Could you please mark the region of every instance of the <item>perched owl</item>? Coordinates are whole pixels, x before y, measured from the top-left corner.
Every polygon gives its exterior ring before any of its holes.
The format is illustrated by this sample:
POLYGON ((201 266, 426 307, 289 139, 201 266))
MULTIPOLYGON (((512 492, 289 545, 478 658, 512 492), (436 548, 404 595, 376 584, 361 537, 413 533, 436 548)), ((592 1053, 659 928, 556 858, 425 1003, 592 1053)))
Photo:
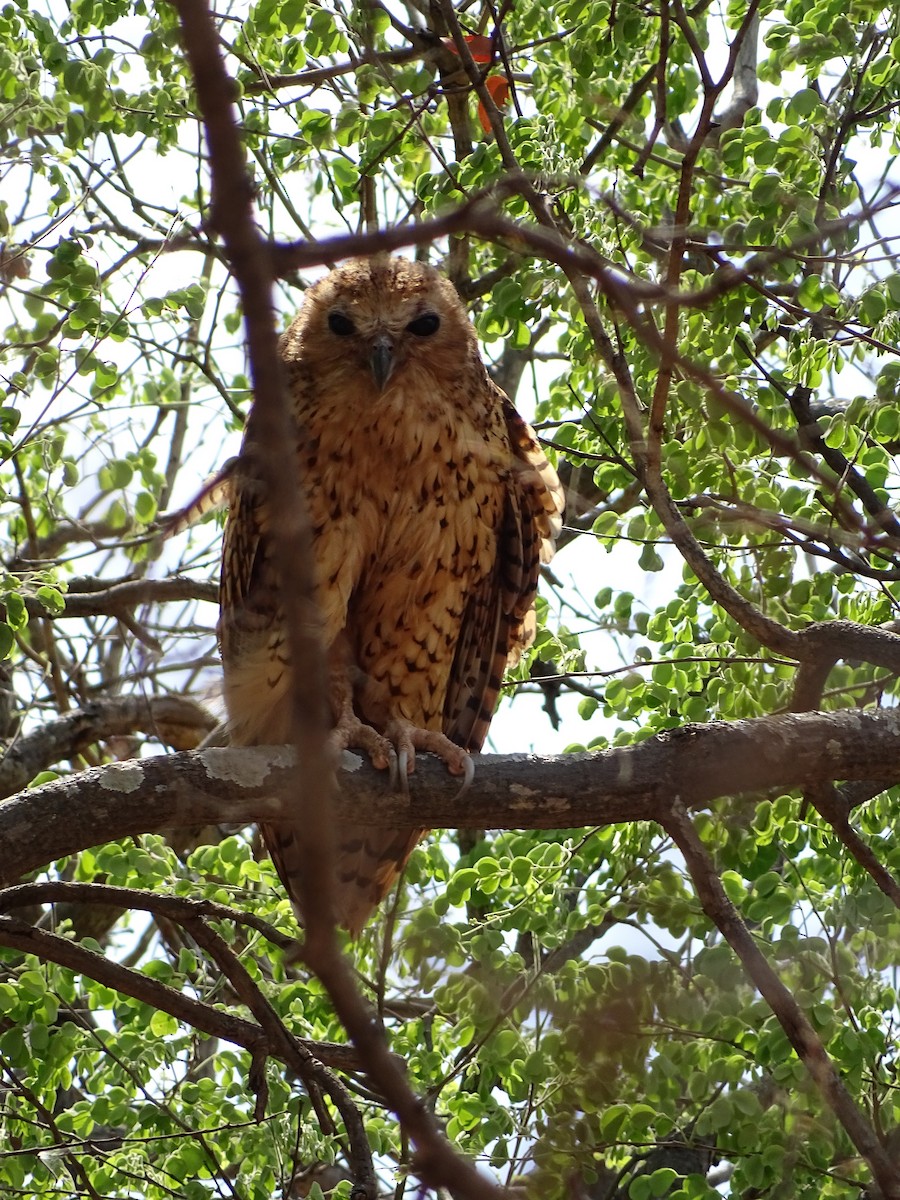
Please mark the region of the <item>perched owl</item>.
MULTIPOLYGON (((533 606, 541 562, 548 561, 561 523, 562 489, 533 432, 485 371, 472 325, 452 285, 432 268, 402 258, 351 261, 308 289, 301 311, 280 341, 301 481, 312 524, 318 599, 322 612, 336 747, 362 749, 379 768, 397 760, 403 773, 413 770, 416 749, 435 753, 458 775, 469 770, 468 752, 482 748, 506 666, 533 637, 533 606)), ((275 744, 288 741, 290 661, 275 553, 264 496, 252 473, 252 457, 243 453, 232 479, 231 505, 224 538, 219 629, 231 739, 237 745, 275 744)), ((335 918, 356 934, 389 889, 424 831, 367 828, 362 812, 360 825, 339 829, 335 918)), ((261 830, 291 900, 303 799, 299 782, 296 831, 288 822, 261 830)), ((244 451, 255 437, 252 410, 245 431, 244 451)))

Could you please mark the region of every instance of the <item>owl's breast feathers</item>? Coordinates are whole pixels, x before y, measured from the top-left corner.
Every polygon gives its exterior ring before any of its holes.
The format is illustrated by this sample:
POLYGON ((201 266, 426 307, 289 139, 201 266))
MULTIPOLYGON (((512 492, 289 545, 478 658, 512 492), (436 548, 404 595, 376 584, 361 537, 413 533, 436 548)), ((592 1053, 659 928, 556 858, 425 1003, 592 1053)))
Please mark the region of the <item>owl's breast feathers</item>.
POLYGON ((517 656, 533 635, 532 609, 540 562, 549 559, 560 518, 552 471, 532 432, 476 360, 464 364, 442 385, 428 369, 408 370, 382 393, 364 388, 337 405, 300 376, 293 394, 301 474, 313 528, 326 647, 343 632, 367 681, 363 716, 380 729, 391 715, 400 715, 430 728, 441 728, 466 749, 481 748, 508 658, 517 656), (352 410, 352 422, 340 417, 352 410))

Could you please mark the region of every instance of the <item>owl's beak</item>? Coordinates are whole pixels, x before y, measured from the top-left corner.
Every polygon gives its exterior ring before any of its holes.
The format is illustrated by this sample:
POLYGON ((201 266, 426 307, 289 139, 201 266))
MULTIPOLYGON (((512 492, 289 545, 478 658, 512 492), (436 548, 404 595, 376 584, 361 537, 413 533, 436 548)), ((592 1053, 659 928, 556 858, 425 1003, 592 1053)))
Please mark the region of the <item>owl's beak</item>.
POLYGON ((393 370, 395 364, 393 343, 389 335, 383 334, 375 338, 372 344, 370 363, 374 379, 380 390, 384 388, 393 370))

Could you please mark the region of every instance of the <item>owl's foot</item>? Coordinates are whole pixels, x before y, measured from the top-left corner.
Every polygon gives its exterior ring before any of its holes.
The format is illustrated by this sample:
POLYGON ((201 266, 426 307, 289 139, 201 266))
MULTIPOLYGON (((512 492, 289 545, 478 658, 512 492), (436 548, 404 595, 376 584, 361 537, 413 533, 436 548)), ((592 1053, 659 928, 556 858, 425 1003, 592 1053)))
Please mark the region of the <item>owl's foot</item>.
POLYGON ((466 793, 474 780, 475 766, 470 754, 440 732, 422 729, 405 720, 399 718, 390 722, 385 732, 396 751, 399 774, 399 791, 408 794, 408 775, 414 771, 416 751, 420 750, 434 754, 445 762, 451 774, 464 776, 463 783, 457 795, 461 796, 466 793))
POLYGON ((336 752, 347 750, 360 750, 367 754, 376 770, 390 769, 393 785, 397 767, 397 755, 390 740, 352 714, 345 712, 330 735, 330 744, 336 752))
POLYGON ((389 723, 384 735, 357 717, 350 709, 345 707, 330 737, 331 746, 337 752, 345 750, 358 750, 367 754, 376 770, 389 769, 391 789, 408 795, 408 776, 414 771, 416 750, 432 753, 444 761, 452 775, 463 775, 463 783, 457 795, 461 796, 467 792, 474 780, 475 768, 471 755, 440 732, 420 728, 400 717, 389 723))
POLYGON ((389 769, 391 774, 391 787, 396 791, 397 765, 397 756, 391 740, 378 732, 375 728, 358 717, 354 708, 354 684, 356 672, 352 665, 350 649, 343 635, 335 641, 329 652, 330 690, 330 700, 335 722, 330 738, 330 745, 336 753, 346 750, 358 750, 368 755, 373 766, 378 770, 389 769))

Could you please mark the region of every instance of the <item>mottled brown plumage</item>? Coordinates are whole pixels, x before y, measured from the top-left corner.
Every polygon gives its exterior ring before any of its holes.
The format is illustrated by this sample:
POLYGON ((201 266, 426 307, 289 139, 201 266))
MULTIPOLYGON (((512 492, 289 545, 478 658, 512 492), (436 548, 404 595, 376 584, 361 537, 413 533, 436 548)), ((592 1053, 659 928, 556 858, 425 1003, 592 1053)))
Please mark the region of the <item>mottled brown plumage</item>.
MULTIPOLYGON (((456 774, 485 739, 506 665, 533 636, 533 604, 541 561, 549 559, 563 508, 559 483, 529 428, 485 371, 472 325, 451 284, 430 267, 400 259, 352 261, 309 289, 301 311, 281 340, 302 481, 313 529, 317 582, 330 670, 335 746, 362 748, 377 766, 387 766, 395 748, 412 771, 416 749, 436 752, 456 774)), ((231 736, 235 745, 272 744, 289 740, 289 656, 266 506, 252 475, 252 456, 244 456, 236 472, 223 550, 220 635, 231 736)), ((336 917, 355 933, 389 889, 424 831, 367 829, 361 816, 360 826, 339 829, 336 917)), ((272 857, 292 900, 294 828, 287 824, 262 829, 272 857)), ((244 447, 254 438, 251 412, 244 447)))

